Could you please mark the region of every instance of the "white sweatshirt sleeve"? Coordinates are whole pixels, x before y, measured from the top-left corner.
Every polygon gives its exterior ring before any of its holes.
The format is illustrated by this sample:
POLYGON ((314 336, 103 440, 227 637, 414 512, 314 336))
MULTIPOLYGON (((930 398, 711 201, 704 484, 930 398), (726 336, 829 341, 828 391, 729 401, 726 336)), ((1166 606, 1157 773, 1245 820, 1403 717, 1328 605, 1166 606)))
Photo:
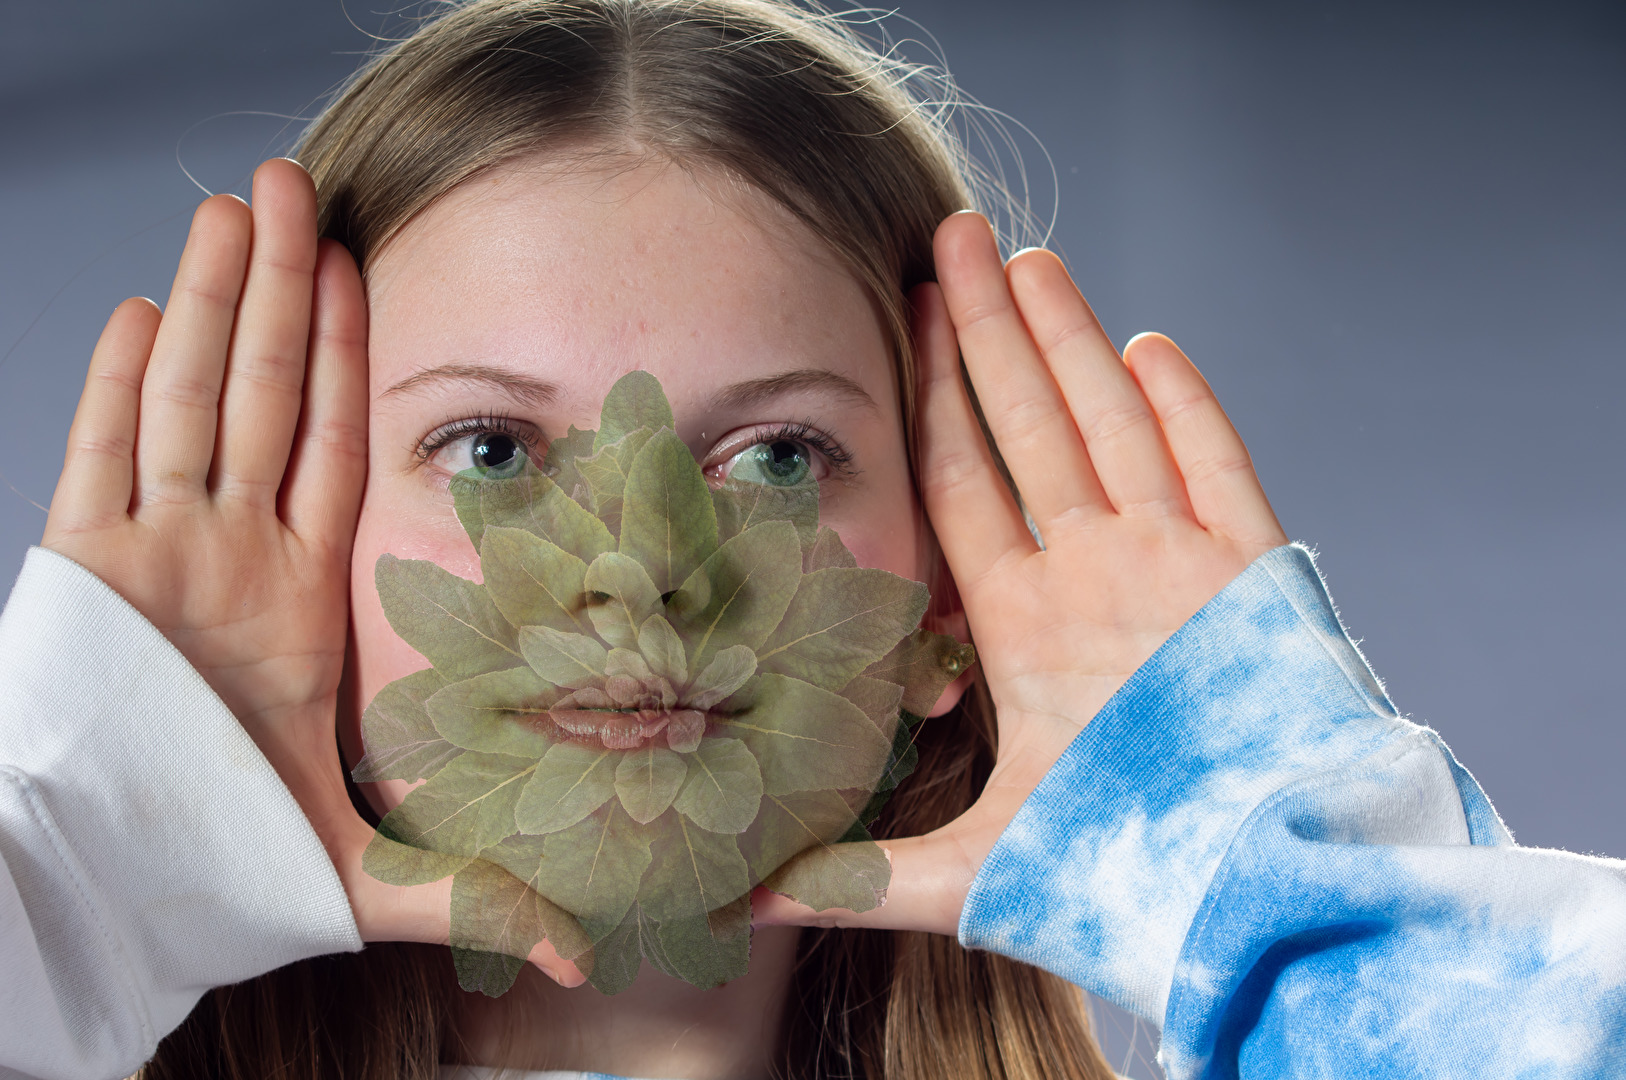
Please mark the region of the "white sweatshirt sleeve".
POLYGON ((0 619, 0 1078, 107 1080, 130 1075, 211 987, 237 982, 303 958, 362 947, 346 895, 318 838, 273 769, 217 696, 168 640, 106 584, 68 558, 37 548, 31 551, 0 619))

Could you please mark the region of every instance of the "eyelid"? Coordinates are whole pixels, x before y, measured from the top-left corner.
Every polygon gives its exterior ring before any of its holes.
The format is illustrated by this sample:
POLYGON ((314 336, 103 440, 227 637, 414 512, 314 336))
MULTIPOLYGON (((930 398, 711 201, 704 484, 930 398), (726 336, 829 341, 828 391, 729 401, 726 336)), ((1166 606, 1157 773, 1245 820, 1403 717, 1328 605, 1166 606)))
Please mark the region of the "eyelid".
POLYGON ((499 433, 518 439, 531 451, 546 446, 547 440, 538 426, 528 421, 507 414, 496 413, 448 420, 419 439, 411 451, 421 465, 428 464, 436 452, 462 438, 486 432, 499 433))
POLYGON ((833 474, 851 478, 859 471, 852 464, 852 455, 839 440, 813 425, 810 420, 795 422, 768 422, 739 429, 720 440, 702 461, 702 469, 709 470, 722 466, 752 446, 784 440, 802 443, 825 460, 833 474))

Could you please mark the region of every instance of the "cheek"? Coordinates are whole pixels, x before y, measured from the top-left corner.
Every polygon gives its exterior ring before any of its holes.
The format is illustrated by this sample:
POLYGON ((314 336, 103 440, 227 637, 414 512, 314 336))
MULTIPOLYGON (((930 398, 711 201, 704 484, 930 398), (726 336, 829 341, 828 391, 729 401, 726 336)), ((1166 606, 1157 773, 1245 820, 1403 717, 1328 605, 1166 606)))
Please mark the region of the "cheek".
POLYGON ((353 683, 356 716, 387 683, 430 666, 429 662, 396 634, 384 614, 374 579, 376 562, 385 554, 431 562, 458 576, 478 581, 482 580, 478 556, 449 505, 442 505, 416 491, 395 492, 370 485, 360 513, 353 552, 350 583, 354 654, 353 683))
POLYGON ((923 553, 924 522, 912 486, 904 475, 902 482, 875 486, 866 491, 861 498, 841 502, 823 517, 823 523, 835 529, 860 566, 882 569, 916 581, 924 581, 926 572, 923 553))

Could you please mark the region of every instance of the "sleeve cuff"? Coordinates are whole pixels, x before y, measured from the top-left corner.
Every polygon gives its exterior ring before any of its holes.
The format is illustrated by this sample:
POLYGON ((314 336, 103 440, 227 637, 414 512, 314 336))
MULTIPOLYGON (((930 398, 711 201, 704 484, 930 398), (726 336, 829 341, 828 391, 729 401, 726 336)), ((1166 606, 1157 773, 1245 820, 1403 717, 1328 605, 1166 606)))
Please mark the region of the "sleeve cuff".
POLYGON ((1306 548, 1290 544, 1264 554, 1203 608, 1141 667, 1082 732, 1013 818, 972 884, 958 930, 962 944, 996 951, 1045 968, 1155 1023, 1161 1023, 1183 943, 1232 840, 1261 801, 1295 781, 1367 755, 1416 727, 1401 720, 1341 624, 1306 548))
POLYGON ((362 947, 344 889, 317 836, 281 780, 220 699, 165 637, 103 581, 61 554, 33 548, 0 619, 0 765, 30 788, 41 821, 36 834, 16 842, 35 849, 6 853, 26 871, 19 883, 34 928, 56 971, 92 970, 99 961, 123 968, 100 979, 130 986, 145 1029, 160 1036, 178 1024, 208 987, 233 983, 306 957, 362 947))

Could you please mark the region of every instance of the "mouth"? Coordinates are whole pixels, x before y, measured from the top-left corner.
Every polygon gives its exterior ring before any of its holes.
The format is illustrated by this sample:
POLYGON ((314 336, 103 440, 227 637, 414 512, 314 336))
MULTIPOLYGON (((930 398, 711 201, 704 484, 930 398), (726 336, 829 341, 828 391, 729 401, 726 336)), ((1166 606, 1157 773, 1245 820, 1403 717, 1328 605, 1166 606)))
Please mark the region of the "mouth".
POLYGON ((693 752, 708 729, 708 713, 695 709, 640 708, 619 710, 554 706, 547 714, 555 726, 569 739, 588 744, 596 744, 612 750, 635 750, 663 736, 667 746, 679 753, 693 752))

